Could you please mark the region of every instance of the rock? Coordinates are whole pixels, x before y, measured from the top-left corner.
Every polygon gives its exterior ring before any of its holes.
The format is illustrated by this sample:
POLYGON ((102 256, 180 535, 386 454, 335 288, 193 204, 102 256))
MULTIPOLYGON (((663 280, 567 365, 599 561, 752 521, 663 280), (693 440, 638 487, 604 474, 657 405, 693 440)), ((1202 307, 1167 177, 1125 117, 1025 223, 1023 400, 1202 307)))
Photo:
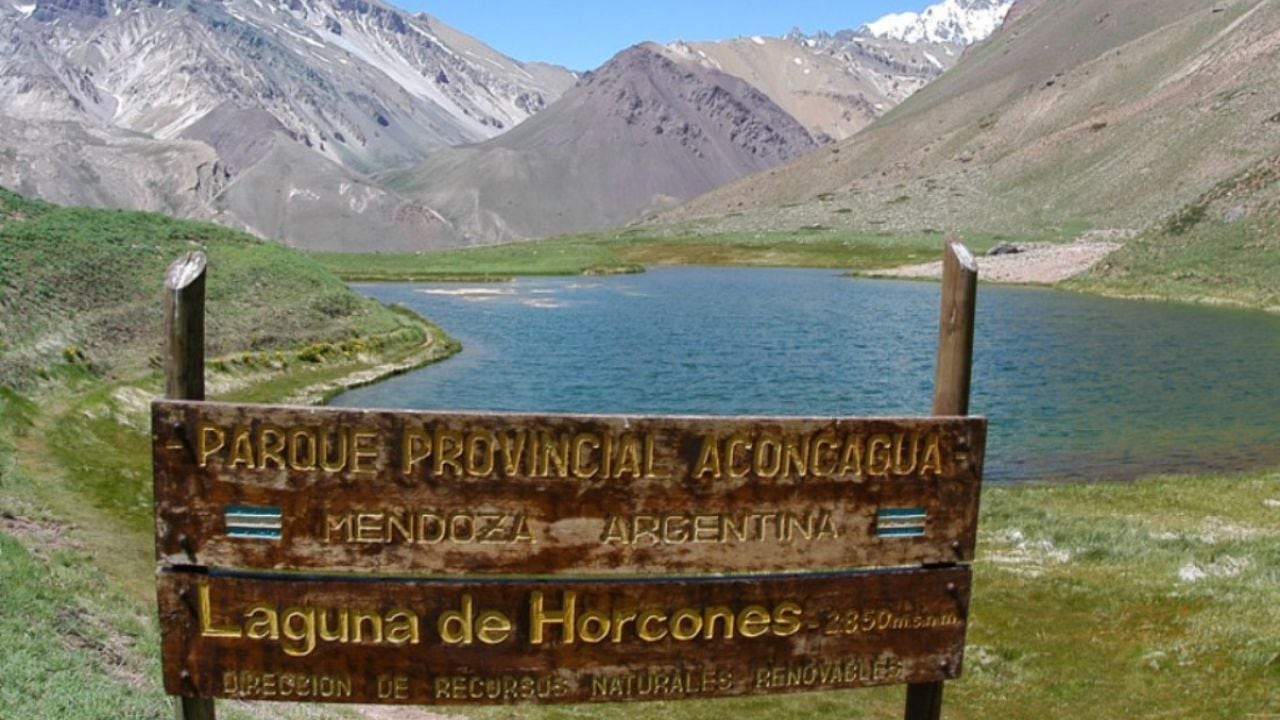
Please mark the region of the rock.
POLYGON ((987 256, 993 256, 1008 255, 1021 253, 1022 249, 1011 243, 999 243, 988 251, 987 256))
POLYGON ((1223 221, 1227 223, 1234 223, 1244 219, 1247 215, 1247 209, 1243 206, 1234 206, 1223 214, 1223 221))

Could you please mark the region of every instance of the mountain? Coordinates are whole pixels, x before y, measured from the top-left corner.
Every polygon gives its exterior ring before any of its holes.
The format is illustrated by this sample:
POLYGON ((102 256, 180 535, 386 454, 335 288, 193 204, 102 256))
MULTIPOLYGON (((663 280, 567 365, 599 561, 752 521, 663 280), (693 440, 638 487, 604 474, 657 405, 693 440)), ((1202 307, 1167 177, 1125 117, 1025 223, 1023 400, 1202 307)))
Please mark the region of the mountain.
POLYGON ((426 15, 410 15, 375 0, 50 0, 21 5, 0 1, 0 181, 48 199, 163 211, 214 219, 307 246, 349 245, 372 229, 380 232, 375 247, 406 249, 459 242, 430 209, 376 187, 364 175, 419 160, 438 146, 488 139, 516 125, 551 103, 577 78, 565 69, 514 61, 426 15), (279 218, 313 219, 308 229, 279 218), (265 184, 275 190, 268 198, 258 191, 265 184))
POLYGON ((984 39, 998 27, 1012 5, 1012 0, 945 0, 918 13, 893 14, 857 29, 808 35, 797 29, 782 38, 753 37, 709 42, 675 42, 667 46, 668 52, 742 78, 758 88, 804 125, 821 142, 846 139, 952 67, 967 47, 984 39))
POLYGON ((742 79, 753 85, 805 126, 815 138, 823 142, 847 138, 941 74, 959 56, 961 47, 949 44, 913 44, 852 34, 807 36, 795 33, 784 38, 753 37, 711 42, 678 42, 667 45, 663 51, 677 61, 697 63, 742 79))
POLYGON ((418 250, 561 233, 628 222, 749 173, 775 166, 823 143, 848 137, 941 74, 1007 5, 988 0, 948 0, 921 13, 926 29, 918 42, 876 35, 880 23, 852 32, 640 47, 630 50, 586 78, 553 66, 515 61, 427 15, 408 13, 372 0, 0 0, 0 181, 28 194, 57 202, 152 210, 218 222, 312 249, 418 250))
POLYGON ((486 143, 437 151, 411 170, 386 176, 386 184, 437 209, 472 240, 503 241, 603 228, 623 224, 650 210, 662 208, 749 173, 772 167, 817 147, 803 126, 747 81, 682 58, 648 42, 625 50, 583 79, 550 107, 512 130, 486 143))
POLYGON ((1013 4, 1013 0, 945 0, 918 13, 908 12, 891 14, 865 25, 861 29, 863 34, 878 38, 895 40, 906 43, 925 43, 969 45, 984 39, 1000 27, 1013 4))
MULTIPOLYGON (((1231 178, 1249 175, 1280 152, 1280 12, 1280 6, 1258 0, 1137 0, 1125 3, 1086 0, 1063 3, 1022 1, 990 40, 969 50, 956 66, 863 131, 804 160, 725 186, 664 215, 663 222, 695 220, 719 229, 793 229, 817 224, 860 231, 917 233, 929 229, 1060 237, 1091 229, 1140 230, 1176 214, 1231 178)), ((1252 213, 1255 203, 1244 203, 1239 212, 1252 213)))
POLYGON ((847 138, 939 76, 960 58, 968 44, 986 36, 1011 3, 988 0, 948 0, 923 12, 930 39, 911 41, 875 35, 869 28, 808 36, 795 30, 785 38, 752 37, 712 42, 645 43, 627 50, 587 77, 547 110, 515 130, 485 143, 434 153, 412 170, 383 176, 389 186, 437 209, 471 241, 497 242, 598 229, 630 222, 721 184, 803 154, 820 144, 847 138))

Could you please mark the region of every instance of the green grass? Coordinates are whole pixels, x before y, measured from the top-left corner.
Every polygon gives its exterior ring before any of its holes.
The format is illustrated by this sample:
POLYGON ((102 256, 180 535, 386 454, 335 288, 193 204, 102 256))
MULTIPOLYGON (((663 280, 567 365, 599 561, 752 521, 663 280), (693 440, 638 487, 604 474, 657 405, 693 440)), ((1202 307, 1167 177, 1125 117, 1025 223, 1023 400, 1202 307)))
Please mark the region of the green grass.
POLYGON ((1088 292, 1188 302, 1224 303, 1280 312, 1280 221, 1263 219, 1228 224, 1217 220, 1203 222, 1182 234, 1148 233, 1128 243, 1089 273, 1066 283, 1066 287, 1088 292))
POLYGON ((162 321, 162 284, 165 267, 185 250, 203 248, 209 257, 207 342, 210 353, 290 351, 307 344, 388 332, 398 325, 386 308, 359 296, 309 258, 288 248, 214 225, 173 219, 158 214, 55 206, 26 199, 0 188, 0 386, 29 384, 62 362, 73 361, 100 375, 129 376, 157 362, 162 321))
MULTIPOLYGON (((339 277, 349 281, 499 280, 520 275, 568 275, 634 272, 649 266, 680 265, 838 268, 852 270, 868 270, 937 259, 943 238, 936 234, 900 235, 854 234, 816 227, 803 231, 783 233, 704 233, 688 228, 659 232, 640 230, 589 234, 497 246, 410 254, 311 253, 312 258, 339 277)), ((994 236, 976 235, 965 238, 980 253, 1002 239, 994 236)))
MULTIPOLYGON (((1165 477, 1125 483, 987 487, 984 493, 964 677, 946 685, 944 715, 958 720, 1068 718, 1243 718, 1280 713, 1280 534, 1280 472, 1265 472, 1236 476, 1165 477)), ((721 717, 900 718, 904 692, 896 688, 675 703, 468 712, 480 718, 615 718, 668 717, 710 719, 721 717)))
MULTIPOLYGON (((1280 472, 1257 472, 1245 475, 1153 478, 1141 482, 990 487, 984 492, 965 676, 946 687, 946 715, 957 719, 1076 717, 1240 718, 1280 712, 1280 472)), ((0 381, 0 639, 0 712, 4 717, 147 718, 170 715, 160 684, 155 622, 147 399, 159 389, 159 375, 141 363, 129 377, 107 377, 89 345, 88 360, 57 349, 31 368, 46 380, 22 384, 21 392, 0 381)), ((438 331, 401 312, 367 310, 375 322, 361 324, 363 304, 351 315, 338 315, 311 334, 282 332, 264 347, 235 346, 248 335, 224 334, 230 348, 210 362, 210 387, 216 397, 273 402, 392 362, 408 364, 456 350, 438 331)), ((869 690, 661 704, 449 710, 478 718, 814 717, 877 718, 901 716, 902 687, 869 690)), ((334 285, 317 265, 281 250, 270 281, 289 290, 279 297, 258 284, 229 284, 210 305, 210 314, 225 310, 241 327, 272 322, 278 306, 251 302, 255 292, 286 303, 306 300, 308 283, 286 277, 293 270, 334 285)), ((765 238, 717 235, 710 239, 600 238, 625 263, 631 257, 707 259, 722 251, 769 260, 765 238)), ((40 322, 51 328, 81 307, 59 284, 56 266, 39 267, 36 257, 78 268, 76 257, 28 239, 27 245, 0 245, 23 262, 21 282, 44 276, 50 289, 40 322)), ((219 716, 347 717, 346 709, 273 705, 269 714, 239 703, 219 703, 219 716)), ((817 231, 787 247, 788 257, 829 258, 849 249, 838 237, 817 231)), ((5 195, 0 233, 60 210, 5 195)), ((890 238, 849 239, 872 244, 859 252, 935 254, 939 238, 925 235, 913 246, 890 238)), ((250 255, 220 250, 217 238, 201 236, 221 268, 234 269, 263 250, 234 235, 227 242, 250 255)), ((113 368, 118 372, 146 353, 148 323, 140 323, 113 368)), ((128 255, 136 250, 160 270, 169 257, 159 250, 140 251, 123 240, 106 246, 128 255)), ((1203 216, 1183 233, 1191 253, 1215 221, 1203 216)), ((14 327, 15 296, 9 295, 0 318, 14 327)), ((127 221, 154 229, 168 224, 145 216, 127 221)), ((111 255, 86 236, 81 250, 111 255)), ((152 305, 127 295, 122 304, 152 305)), ((22 353, 18 342, 0 353, 22 353)))
POLYGON ((1280 187, 1280 157, 1265 158, 1236 176, 1222 182, 1157 223, 1084 276, 1070 282, 1068 286, 1083 291, 1171 300, 1225 303, 1280 312, 1280 201, 1276 200, 1280 187))
MULTIPOLYGON (((158 637, 154 617, 154 564, 148 403, 163 386, 154 361, 161 348, 161 280, 166 265, 186 249, 203 248, 210 258, 207 303, 209 393, 226 399, 271 401, 327 395, 358 372, 373 377, 456 353, 457 343, 413 313, 365 300, 304 255, 224 228, 148 214, 60 207, 24 198, 0 188, 0 639, 0 717, 145 718, 173 716, 159 683, 158 637)), ((239 703, 223 703, 220 718, 258 717, 239 703)), ((316 716, 311 710, 284 709, 283 717, 316 716)))
MULTIPOLYGON (((1259 472, 1237 476, 1166 477, 1127 483, 992 486, 984 492, 965 674, 945 691, 948 718, 1139 717, 1240 718, 1254 712, 1280 712, 1280 539, 1280 472, 1259 472)), ((0 399, 0 511, 34 520, 87 546, 33 553, 0 534, 1 629, 20 626, 51 637, 72 638, 70 649, 40 654, 22 642, 0 659, 0 675, 15 688, 13 709, 31 717, 153 717, 163 705, 155 656, 157 637, 149 619, 152 587, 145 415, 90 377, 66 379, 78 400, 53 422, 41 415, 52 410, 7 392, 0 399), (75 530, 66 528, 67 508, 46 504, 49 482, 79 483, 96 474, 121 493, 104 498, 93 488, 65 497, 105 511, 99 520, 77 518, 75 530), (81 704, 53 715, 39 680, 54 672, 69 672, 81 704), (47 466, 29 454, 14 466, 14 449, 31 451, 61 444, 47 466), (68 634, 70 622, 83 623, 88 641, 68 634), (111 571, 99 566, 109 556, 111 571)), ((693 718, 742 717, 885 718, 901 714, 902 687, 676 703, 530 708, 461 708, 448 711, 478 718, 693 718)), ((238 390, 263 401, 273 399, 273 382, 238 390)), ((307 711, 321 717, 345 712, 336 707, 307 711)), ((220 703, 223 712, 247 710, 235 704, 220 703)))

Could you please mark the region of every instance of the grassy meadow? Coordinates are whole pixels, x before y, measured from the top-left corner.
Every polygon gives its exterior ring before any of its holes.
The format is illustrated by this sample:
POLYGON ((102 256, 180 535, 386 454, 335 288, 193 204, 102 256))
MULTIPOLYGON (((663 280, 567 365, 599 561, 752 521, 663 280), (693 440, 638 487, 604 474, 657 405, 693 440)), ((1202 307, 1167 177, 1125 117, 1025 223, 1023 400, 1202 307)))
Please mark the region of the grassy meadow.
MULTIPOLYGON (((664 229, 634 228, 616 232, 592 233, 513 244, 410 254, 309 253, 312 258, 339 277, 348 281, 500 280, 522 275, 584 275, 642 271, 645 267, 670 265, 833 268, 864 271, 938 259, 943 239, 941 234, 925 233, 910 236, 842 232, 820 227, 787 232, 703 232, 694 227, 664 229)), ((976 252, 982 252, 1006 238, 975 234, 964 239, 976 252)))
MULTIPOLYGON (((502 277, 522 272, 616 272, 642 265, 677 263, 879 267, 935 257, 941 237, 838 236, 827 231, 781 236, 723 235, 671 237, 627 232, 418 256, 308 256, 213 226, 144 214, 56 207, 0 192, 0 649, 0 718, 169 718, 173 713, 161 688, 155 608, 148 403, 159 391, 160 281, 166 264, 189 247, 209 253, 210 397, 239 401, 312 402, 342 387, 448 356, 458 345, 422 318, 360 299, 335 278, 502 277)), ((1139 481, 990 486, 984 490, 964 677, 946 686, 945 717, 961 719, 1126 718, 1262 718, 1280 716, 1280 471, 1261 471, 1231 476, 1155 477, 1139 481)), ((478 718, 882 718, 901 717, 901 687, 726 700, 554 707, 448 708, 443 715, 478 718)), ((220 718, 390 717, 359 708, 219 702, 220 718)), ((1171 255, 1136 244, 1114 259, 1138 276, 1162 274, 1171 255)), ((1212 236, 1195 234, 1188 246, 1212 261, 1212 236)), ((1268 288, 1241 289, 1240 301, 1266 305, 1268 288)), ((1000 238, 968 238, 979 252, 1000 238)))

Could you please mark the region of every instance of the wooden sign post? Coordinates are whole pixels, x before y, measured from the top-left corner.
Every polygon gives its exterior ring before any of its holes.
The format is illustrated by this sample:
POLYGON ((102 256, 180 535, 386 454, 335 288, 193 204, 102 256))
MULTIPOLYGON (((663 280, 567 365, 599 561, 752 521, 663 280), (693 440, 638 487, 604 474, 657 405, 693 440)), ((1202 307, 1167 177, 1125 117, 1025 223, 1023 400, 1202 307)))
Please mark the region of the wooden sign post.
MULTIPOLYGON (((976 303, 977 269, 976 261, 968 249, 956 239, 949 237, 944 248, 939 337, 935 371, 934 393, 932 411, 935 416, 963 416, 968 414, 976 303)), ((908 685, 905 720, 938 720, 941 716, 943 682, 908 685)))
MULTIPOLYGON (((683 417, 446 413, 239 405, 203 402, 201 389, 170 385, 170 398, 152 405, 158 587, 166 691, 183 698, 183 718, 213 718, 212 698, 441 705, 668 700, 909 684, 908 717, 936 717, 943 681, 961 673, 986 424, 936 404, 932 418, 683 417)), ((184 259, 169 276, 203 278, 183 270, 204 262, 184 259)), ((190 329, 169 334, 190 340, 200 333, 190 329)), ((174 361, 171 378, 191 366, 174 361)))
MULTIPOLYGON (((205 398, 204 374, 204 307, 207 260, 203 252, 188 252, 169 266, 165 279, 165 309, 166 350, 164 363, 167 399, 201 401, 205 398)), ((213 699, 193 697, 188 688, 177 693, 177 720, 214 720, 215 715, 213 699)), ((162 605, 166 599, 161 588, 159 599, 162 605)))

